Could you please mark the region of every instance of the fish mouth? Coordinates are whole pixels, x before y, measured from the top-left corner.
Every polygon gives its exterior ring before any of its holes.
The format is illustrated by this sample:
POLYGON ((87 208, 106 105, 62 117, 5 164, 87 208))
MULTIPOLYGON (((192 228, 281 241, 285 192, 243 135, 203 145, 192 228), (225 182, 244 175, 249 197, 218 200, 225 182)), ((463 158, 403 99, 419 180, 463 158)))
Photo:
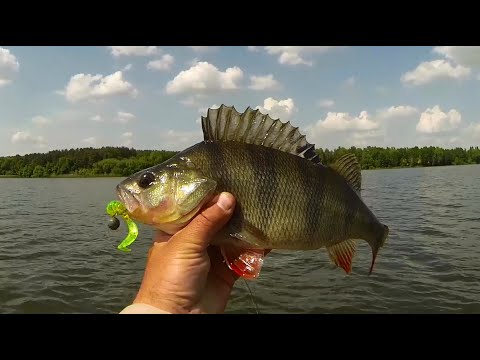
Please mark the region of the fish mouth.
POLYGON ((129 213, 133 213, 140 205, 139 201, 135 198, 133 194, 127 189, 120 185, 117 185, 116 189, 117 195, 119 199, 125 206, 125 207, 129 213))

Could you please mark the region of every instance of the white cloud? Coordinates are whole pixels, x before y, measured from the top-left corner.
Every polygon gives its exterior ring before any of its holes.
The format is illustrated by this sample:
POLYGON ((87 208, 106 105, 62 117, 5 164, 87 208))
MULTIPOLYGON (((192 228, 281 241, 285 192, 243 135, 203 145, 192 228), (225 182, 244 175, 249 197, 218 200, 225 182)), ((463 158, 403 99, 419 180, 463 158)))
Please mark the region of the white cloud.
POLYGON ((373 146, 383 146, 385 141, 385 137, 383 132, 377 129, 375 130, 370 130, 359 132, 354 132, 347 140, 347 144, 350 146, 362 147, 373 146))
POLYGON ((441 133, 419 133, 419 138, 421 139, 422 143, 428 146, 433 144, 444 147, 447 145, 450 147, 462 147, 467 148, 471 146, 478 146, 480 139, 480 122, 471 122, 450 131, 441 133))
POLYGON ((15 133, 14 133, 11 138, 11 143, 16 144, 32 144, 40 146, 42 146, 46 145, 46 140, 41 136, 36 136, 27 131, 19 131, 15 133))
POLYGON ((453 79, 460 80, 468 78, 471 72, 470 68, 465 67, 461 65, 455 65, 445 60, 434 60, 429 62, 423 62, 417 66, 417 68, 402 75, 401 80, 404 84, 416 86, 423 85, 430 83, 436 80, 445 79, 453 79))
POLYGON ((291 120, 293 116, 297 109, 292 98, 281 100, 277 100, 271 97, 264 100, 263 106, 258 106, 254 109, 259 109, 261 113, 268 114, 273 119, 279 119, 284 122, 291 120))
MULTIPOLYGON (((303 65, 312 66, 313 62, 310 60, 306 60, 305 56, 309 54, 320 53, 325 53, 334 49, 339 48, 332 46, 267 46, 264 48, 268 54, 273 55, 279 55, 278 60, 279 64, 294 65, 303 65)), ((249 50, 252 51, 257 50, 255 47, 249 47, 249 50)))
POLYGON ((452 109, 447 113, 443 112, 439 106, 436 105, 432 108, 428 108, 421 114, 420 119, 416 127, 416 130, 421 133, 437 133, 441 132, 450 131, 456 129, 460 126, 461 120, 461 115, 456 109, 452 109))
POLYGON ((269 75, 261 76, 256 76, 254 75, 250 77, 251 83, 249 86, 250 89, 255 90, 273 90, 278 89, 281 87, 279 82, 275 79, 274 78, 272 74, 267 74, 269 75))
POLYGON ((161 50, 156 46, 109 46, 111 53, 114 57, 125 56, 146 56, 158 54, 161 50))
POLYGON ((161 71, 170 69, 174 62, 174 58, 171 54, 166 54, 161 57, 161 59, 151 61, 147 64, 147 68, 153 70, 157 70, 161 71))
POLYGON ((132 64, 127 64, 123 69, 122 71, 128 71, 132 69, 132 64))
POLYGON ((325 131, 323 130, 339 131, 354 130, 359 131, 374 130, 379 128, 379 123, 373 120, 369 115, 367 111, 362 111, 359 116, 352 116, 348 113, 333 112, 329 112, 324 120, 320 120, 311 127, 311 131, 325 131))
POLYGON ((382 146, 385 142, 385 131, 381 124, 366 111, 364 110, 357 116, 344 112, 328 112, 325 118, 319 120, 306 126, 302 132, 306 135, 308 141, 317 145, 317 147, 333 149, 339 146, 349 147, 352 146, 362 146, 375 145, 382 146))
POLYGON ((260 50, 258 46, 247 46, 247 49, 252 52, 256 52, 260 50))
POLYGON ((188 46, 196 52, 201 53, 212 51, 216 50, 218 48, 215 46, 188 46))
POLYGON ((330 108, 334 106, 335 104, 334 100, 330 99, 323 99, 319 101, 318 100, 317 104, 319 107, 326 108, 330 108))
POLYGON ((114 118, 114 121, 117 122, 124 124, 128 123, 136 119, 135 115, 127 112, 119 111, 117 114, 116 118, 114 118))
POLYGON ((103 122, 104 120, 101 116, 97 114, 98 115, 95 115, 91 117, 90 116, 90 120, 98 122, 103 122))
POLYGON ((131 83, 123 79, 122 71, 118 71, 114 73, 106 76, 101 75, 79 74, 72 76, 63 93, 69 102, 75 102, 87 100, 97 100, 117 95, 128 95, 135 97, 138 93, 138 92, 131 83))
POLYGON ((52 120, 47 118, 43 116, 34 116, 32 119, 32 123, 33 123, 38 126, 43 126, 48 125, 52 123, 52 120))
POLYGON ((203 134, 201 130, 189 131, 179 131, 171 129, 167 131, 163 131, 158 134, 158 142, 161 143, 161 148, 175 151, 182 150, 202 140, 203 138, 203 134))
POLYGON ((131 147, 133 143, 133 133, 131 132, 126 132, 121 135, 123 142, 124 146, 131 147))
POLYGON ((468 132, 474 136, 476 138, 480 139, 480 123, 473 123, 468 126, 470 127, 467 127, 468 132))
POLYGON ((392 106, 386 109, 381 110, 378 114, 379 118, 386 119, 402 117, 404 117, 412 115, 418 112, 418 110, 414 107, 407 105, 401 105, 397 106, 392 106))
POLYGON ((19 63, 16 58, 10 51, 9 49, 1 48, 0 46, 0 65, 2 69, 8 69, 12 71, 18 71, 19 69, 19 63))
POLYGON ((96 143, 96 138, 94 137, 89 137, 84 139, 81 141, 90 145, 95 145, 96 143))
POLYGON ((449 143, 454 144, 459 144, 461 143, 461 139, 460 139, 457 137, 452 137, 451 139, 450 137, 449 143))
POLYGON ((466 66, 471 66, 473 67, 480 66, 480 46, 441 46, 433 48, 433 52, 444 56, 448 59, 458 64, 466 66))
POLYGON ((237 67, 228 68, 223 72, 213 65, 207 62, 200 62, 186 70, 182 71, 172 80, 167 83, 166 90, 167 94, 196 93, 210 93, 223 90, 231 90, 238 89, 239 85, 239 81, 243 78, 243 71, 237 67))
POLYGON ((7 49, 0 47, 0 87, 5 86, 11 83, 13 75, 18 71, 20 66, 18 61, 15 56, 11 53, 9 49, 7 49))

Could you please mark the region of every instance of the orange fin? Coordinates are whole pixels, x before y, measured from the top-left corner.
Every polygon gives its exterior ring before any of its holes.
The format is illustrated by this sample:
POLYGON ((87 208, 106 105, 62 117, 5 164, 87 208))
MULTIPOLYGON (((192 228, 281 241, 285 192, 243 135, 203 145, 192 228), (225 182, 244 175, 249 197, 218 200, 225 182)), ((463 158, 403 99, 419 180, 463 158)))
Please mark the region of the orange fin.
POLYGON ((228 267, 238 275, 244 278, 249 279, 258 278, 262 267, 265 254, 264 249, 250 249, 240 248, 233 246, 221 246, 221 251, 228 267))
POLYGON ((327 247, 327 250, 331 259, 335 264, 335 265, 339 266, 344 269, 347 274, 351 273, 352 267, 352 263, 356 250, 357 243, 354 239, 350 239, 340 243, 327 247))

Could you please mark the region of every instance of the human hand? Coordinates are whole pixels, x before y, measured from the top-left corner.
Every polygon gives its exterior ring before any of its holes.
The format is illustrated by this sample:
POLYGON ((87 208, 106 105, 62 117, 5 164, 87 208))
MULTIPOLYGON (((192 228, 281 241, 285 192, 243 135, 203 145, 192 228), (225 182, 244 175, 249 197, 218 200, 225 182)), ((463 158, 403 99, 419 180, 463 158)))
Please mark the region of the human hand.
POLYGON ((225 310, 231 291, 238 276, 226 266, 219 249, 215 246, 209 246, 215 235, 228 221, 233 213, 235 205, 235 198, 230 193, 222 193, 207 204, 200 213, 195 216, 187 226, 172 236, 161 233, 156 235, 152 246, 149 251, 146 268, 140 289, 132 306, 139 305, 153 306, 161 312, 174 313, 221 313, 225 310))

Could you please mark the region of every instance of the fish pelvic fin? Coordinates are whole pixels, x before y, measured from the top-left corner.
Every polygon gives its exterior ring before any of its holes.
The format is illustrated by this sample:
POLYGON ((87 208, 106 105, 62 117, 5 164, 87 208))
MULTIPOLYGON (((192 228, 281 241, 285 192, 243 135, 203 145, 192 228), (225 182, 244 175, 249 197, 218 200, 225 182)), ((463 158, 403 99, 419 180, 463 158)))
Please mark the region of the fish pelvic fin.
POLYGON ((349 153, 342 156, 333 163, 329 167, 345 178, 351 187, 359 194, 361 193, 361 181, 362 183, 361 174, 361 168, 359 162, 354 154, 349 153))
POLYGON ((345 272, 345 273, 350 274, 352 270, 352 265, 353 259, 355 255, 357 247, 357 242, 353 239, 349 239, 339 243, 326 247, 327 251, 332 262, 337 266, 341 267, 345 272))
POLYGON ((380 233, 378 237, 377 235, 376 241, 372 242, 369 242, 370 245, 372 250, 372 260, 368 275, 372 274, 375 262, 379 249, 384 245, 387 238, 389 234, 389 227, 385 225, 383 225, 383 233, 380 233))
POLYGON ((295 155, 310 161, 316 164, 321 163, 319 155, 315 152, 315 145, 308 142, 305 135, 300 133, 298 127, 294 127, 290 122, 283 123, 280 119, 273 119, 267 114, 262 113, 249 107, 241 114, 232 106, 221 105, 218 109, 209 108, 207 112, 207 117, 201 117, 202 129, 205 142, 216 142, 233 141, 264 146, 265 147, 275 149, 295 155))
POLYGON ((265 249, 248 249, 236 247, 232 245, 223 245, 219 247, 229 269, 235 272, 239 276, 249 280, 258 278, 262 268, 265 255, 265 249))

